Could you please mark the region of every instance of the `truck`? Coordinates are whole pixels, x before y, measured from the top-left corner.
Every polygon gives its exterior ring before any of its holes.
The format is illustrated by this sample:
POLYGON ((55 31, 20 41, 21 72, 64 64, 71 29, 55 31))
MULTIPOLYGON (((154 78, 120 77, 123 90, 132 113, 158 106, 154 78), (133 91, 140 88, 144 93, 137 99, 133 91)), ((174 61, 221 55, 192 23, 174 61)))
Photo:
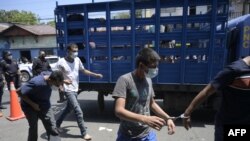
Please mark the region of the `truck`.
MULTIPOLYGON (((18 64, 20 72, 21 72, 21 76, 20 78, 21 82, 28 82, 33 76, 32 71, 32 67, 33 63, 32 63, 26 62, 28 63, 20 63, 18 64)), ((57 56, 46 56, 45 58, 48 63, 49 63, 52 70, 52 71, 57 70, 57 62, 60 58, 57 56)))
MULTIPOLYGON (((249 14, 242 18, 239 25, 239 19, 232 22, 228 22, 228 16, 229 0, 190 0, 186 1, 172 0, 126 0, 120 1, 64 5, 59 5, 56 2, 55 14, 58 55, 64 56, 66 52, 66 45, 69 43, 76 43, 79 48, 79 57, 82 61, 87 69, 103 74, 103 79, 98 79, 82 75, 80 75, 80 89, 87 91, 97 91, 99 107, 102 111, 105 105, 104 96, 111 94, 118 77, 135 69, 135 58, 137 53, 141 48, 148 47, 153 49, 158 52, 161 58, 159 65, 159 73, 157 77, 153 79, 153 85, 157 98, 163 99, 164 107, 165 110, 183 110, 193 98, 205 85, 209 83, 218 72, 227 64, 243 56, 249 55, 249 22, 244 23, 245 18, 249 18, 249 14)), ((208 108, 216 108, 217 103, 219 97, 215 96, 208 99, 201 107, 208 108)))

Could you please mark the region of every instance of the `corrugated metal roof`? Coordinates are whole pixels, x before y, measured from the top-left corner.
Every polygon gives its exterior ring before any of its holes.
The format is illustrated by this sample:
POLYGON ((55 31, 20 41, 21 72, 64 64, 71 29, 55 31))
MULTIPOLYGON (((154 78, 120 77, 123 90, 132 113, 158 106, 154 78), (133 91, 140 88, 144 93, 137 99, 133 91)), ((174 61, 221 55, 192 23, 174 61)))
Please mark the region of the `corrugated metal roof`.
POLYGON ((54 35, 56 34, 55 29, 55 28, 49 25, 15 25, 17 26, 32 33, 36 35, 54 35))
POLYGON ((8 28, 14 24, 6 23, 0 23, 0 33, 8 28))
POLYGON ((55 35, 56 33, 55 28, 49 25, 27 25, 17 24, 13 24, 12 26, 5 28, 2 26, 1 25, 0 28, 0 33, 2 32, 3 36, 5 31, 10 31, 14 28, 20 28, 29 32, 32 34, 40 36, 43 35, 55 35), (2 27, 2 31, 1 28, 1 26, 2 27))

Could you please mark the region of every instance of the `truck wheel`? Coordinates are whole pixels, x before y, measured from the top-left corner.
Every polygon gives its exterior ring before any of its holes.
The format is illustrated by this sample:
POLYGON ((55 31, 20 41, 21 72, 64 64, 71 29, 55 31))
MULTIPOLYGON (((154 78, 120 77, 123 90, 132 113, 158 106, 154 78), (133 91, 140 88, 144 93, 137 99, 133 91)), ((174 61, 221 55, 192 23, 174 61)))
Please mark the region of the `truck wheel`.
POLYGON ((21 74, 21 78, 20 78, 22 82, 26 82, 29 81, 31 76, 30 76, 28 72, 24 71, 22 71, 21 74))
POLYGON ((99 92, 98 93, 98 105, 101 112, 104 111, 105 107, 104 100, 104 94, 103 94, 99 92))

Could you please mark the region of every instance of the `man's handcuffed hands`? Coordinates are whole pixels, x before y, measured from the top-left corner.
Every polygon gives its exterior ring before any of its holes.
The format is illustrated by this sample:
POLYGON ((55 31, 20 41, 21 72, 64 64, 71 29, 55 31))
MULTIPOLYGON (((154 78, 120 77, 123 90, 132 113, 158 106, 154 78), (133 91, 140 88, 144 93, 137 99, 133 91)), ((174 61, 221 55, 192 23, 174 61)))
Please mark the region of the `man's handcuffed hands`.
POLYGON ((155 129, 159 131, 159 129, 160 131, 162 127, 166 125, 168 126, 168 134, 171 135, 175 133, 175 125, 172 119, 169 119, 165 120, 159 117, 155 116, 145 116, 143 120, 143 124, 144 123, 150 126, 150 127, 155 129))
POLYGON ((166 121, 167 123, 166 124, 168 127, 168 134, 171 135, 175 133, 175 125, 172 119, 167 119, 166 121))

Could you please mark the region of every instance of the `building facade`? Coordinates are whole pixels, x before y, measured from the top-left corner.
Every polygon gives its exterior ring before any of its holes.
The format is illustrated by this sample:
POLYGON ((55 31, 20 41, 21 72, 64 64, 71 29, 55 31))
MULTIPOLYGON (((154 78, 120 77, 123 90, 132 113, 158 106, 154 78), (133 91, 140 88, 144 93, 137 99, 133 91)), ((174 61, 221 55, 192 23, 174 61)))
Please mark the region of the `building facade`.
POLYGON ((12 51, 13 57, 13 58, 18 60, 22 57, 26 58, 31 62, 34 58, 38 56, 38 51, 43 50, 49 55, 57 55, 56 45, 55 28, 48 25, 28 25, 12 24, 12 25, 4 29, 0 34, 0 45, 1 49, 8 50, 12 51))

